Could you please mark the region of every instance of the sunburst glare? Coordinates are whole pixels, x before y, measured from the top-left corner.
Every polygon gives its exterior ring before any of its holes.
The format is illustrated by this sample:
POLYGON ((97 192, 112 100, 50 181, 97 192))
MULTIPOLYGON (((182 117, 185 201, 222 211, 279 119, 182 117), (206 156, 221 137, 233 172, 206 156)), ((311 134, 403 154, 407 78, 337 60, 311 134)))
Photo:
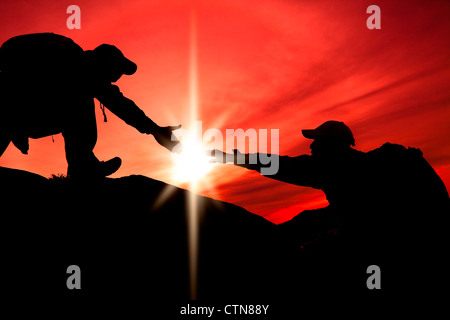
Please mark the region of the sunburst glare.
POLYGON ((181 137, 182 144, 180 150, 172 153, 172 159, 174 163, 173 175, 173 179, 179 182, 196 182, 200 180, 212 169, 215 164, 210 162, 212 158, 207 155, 207 149, 205 145, 191 134, 188 134, 181 137))

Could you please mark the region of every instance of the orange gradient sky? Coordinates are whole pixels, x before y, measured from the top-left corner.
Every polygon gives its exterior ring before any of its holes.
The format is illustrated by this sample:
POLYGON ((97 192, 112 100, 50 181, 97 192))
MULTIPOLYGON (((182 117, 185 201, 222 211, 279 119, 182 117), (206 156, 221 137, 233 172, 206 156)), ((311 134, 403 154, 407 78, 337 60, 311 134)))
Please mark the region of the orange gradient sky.
MULTIPOLYGON (((134 76, 125 76, 116 83, 123 92, 160 125, 181 125, 190 130, 189 84, 191 15, 194 11, 196 17, 198 100, 198 120, 203 121, 203 128, 234 129, 280 129, 279 154, 293 156, 308 153, 310 141, 302 137, 301 128, 313 128, 327 120, 343 120, 354 132, 357 150, 368 151, 388 142, 419 148, 450 189, 450 36, 450 1, 375 1, 381 9, 381 30, 368 30, 366 26, 366 9, 373 1, 284 1, 254 0, 174 1, 170 0, 58 1, 4 1, 0 6, 0 43, 20 33, 53 32, 70 37, 84 49, 92 49, 103 43, 114 44, 139 66, 134 76), (66 26, 66 7, 76 3, 81 9, 81 30, 69 30, 66 26)), ((199 193, 224 201, 237 204, 276 223, 288 220, 303 210, 327 205, 322 191, 282 183, 232 165, 215 166, 200 185, 199 193)), ((94 151, 101 161, 117 156, 123 159, 123 166, 113 177, 140 174, 184 187, 190 186, 176 183, 171 174, 174 165, 169 152, 158 145, 152 137, 141 134, 107 111, 108 120, 105 124, 96 101, 99 139, 94 151)), ((29 155, 23 155, 11 145, 0 159, 0 165, 27 170, 46 176, 66 172, 63 137, 59 135, 30 141, 29 155)))

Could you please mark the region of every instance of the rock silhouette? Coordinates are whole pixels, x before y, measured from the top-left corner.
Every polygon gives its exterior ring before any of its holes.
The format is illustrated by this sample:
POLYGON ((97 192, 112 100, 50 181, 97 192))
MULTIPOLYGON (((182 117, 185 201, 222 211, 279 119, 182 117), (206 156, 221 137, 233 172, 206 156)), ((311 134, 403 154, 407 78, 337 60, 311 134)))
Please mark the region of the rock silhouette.
MULTIPOLYGON (((9 270, 11 285, 9 289, 19 292, 60 292, 73 293, 65 290, 66 268, 72 264, 78 264, 84 274, 82 294, 97 296, 112 295, 144 294, 151 298, 172 298, 187 299, 189 295, 188 267, 187 202, 189 192, 143 176, 132 176, 108 180, 95 186, 72 184, 66 179, 49 179, 19 170, 1 168, 0 172, 2 188, 2 206, 3 246, 7 253, 8 261, 5 265, 9 270), (172 193, 166 201, 158 205, 158 196, 167 188, 172 193), (30 269, 34 270, 33 285, 29 283, 30 279, 22 276, 30 269)), ((199 202, 200 239, 200 256, 198 297, 245 296, 248 291, 254 293, 260 291, 255 287, 264 287, 268 284, 253 275, 259 272, 253 267, 263 265, 275 225, 262 218, 234 205, 196 195, 199 202)))
MULTIPOLYGON (((145 308, 150 304, 160 306, 168 303, 174 319, 178 310, 177 304, 189 301, 187 202, 190 192, 143 176, 131 176, 107 180, 95 185, 72 184, 66 179, 47 179, 38 175, 14 169, 0 168, 0 182, 2 186, 1 233, 3 262, 2 273, 5 277, 1 290, 8 293, 8 301, 24 301, 62 303, 83 305, 87 301, 105 302, 120 301, 121 305, 136 304, 136 308, 145 308), (78 265, 82 271, 81 290, 68 290, 66 286, 67 275, 66 270, 69 265, 78 265), (161 204, 157 198, 168 189, 171 195, 161 204)), ((426 263, 418 261, 418 267, 399 264, 400 259, 394 259, 395 264, 389 264, 393 254, 389 252, 379 264, 383 273, 382 290, 368 290, 366 286, 366 268, 357 255, 343 264, 349 268, 343 275, 340 253, 329 230, 303 230, 302 219, 314 219, 331 208, 303 212, 292 220, 278 226, 235 205, 196 195, 199 206, 199 260, 197 298, 201 301, 223 301, 230 304, 236 301, 250 301, 278 303, 300 299, 322 299, 321 301, 344 301, 350 296, 359 300, 377 303, 388 297, 422 295, 424 287, 408 286, 408 276, 431 280, 429 271, 434 270, 441 278, 444 265, 436 265, 442 261, 429 254, 426 263)), ((433 290, 444 284, 432 282, 426 285, 429 295, 436 294, 433 290)))

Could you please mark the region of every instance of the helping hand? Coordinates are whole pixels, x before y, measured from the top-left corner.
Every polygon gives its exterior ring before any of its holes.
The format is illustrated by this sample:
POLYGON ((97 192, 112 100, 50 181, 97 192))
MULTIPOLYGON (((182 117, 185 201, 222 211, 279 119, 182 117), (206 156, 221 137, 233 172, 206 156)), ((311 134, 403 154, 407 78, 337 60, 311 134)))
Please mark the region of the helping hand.
POLYGON ((233 149, 234 154, 226 153, 225 153, 217 149, 213 150, 211 150, 207 151, 207 155, 215 158, 210 160, 211 163, 216 163, 227 164, 225 163, 243 164, 245 161, 245 155, 240 152, 236 149, 233 149))
POLYGON ((176 126, 159 127, 152 132, 157 142, 162 146, 166 148, 170 151, 174 151, 173 150, 176 146, 180 144, 180 142, 175 136, 172 132, 173 131, 181 128, 181 124, 177 126, 176 126))

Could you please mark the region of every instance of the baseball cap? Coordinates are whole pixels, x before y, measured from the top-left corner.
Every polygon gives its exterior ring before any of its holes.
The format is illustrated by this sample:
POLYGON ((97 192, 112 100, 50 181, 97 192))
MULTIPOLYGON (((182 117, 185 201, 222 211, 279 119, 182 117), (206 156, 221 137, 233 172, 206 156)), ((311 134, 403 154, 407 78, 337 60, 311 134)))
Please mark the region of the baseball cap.
POLYGON ((131 75, 135 73, 137 69, 137 65, 133 62, 125 57, 121 51, 116 47, 112 45, 106 44, 102 44, 93 50, 95 54, 96 54, 103 59, 109 60, 110 63, 118 68, 123 74, 127 75, 131 75))
POLYGON ((319 137, 327 137, 347 142, 354 147, 355 143, 355 140, 351 131, 349 127, 344 124, 343 122, 331 120, 325 122, 315 129, 306 129, 302 130, 302 133, 305 138, 311 139, 315 139, 319 137))

